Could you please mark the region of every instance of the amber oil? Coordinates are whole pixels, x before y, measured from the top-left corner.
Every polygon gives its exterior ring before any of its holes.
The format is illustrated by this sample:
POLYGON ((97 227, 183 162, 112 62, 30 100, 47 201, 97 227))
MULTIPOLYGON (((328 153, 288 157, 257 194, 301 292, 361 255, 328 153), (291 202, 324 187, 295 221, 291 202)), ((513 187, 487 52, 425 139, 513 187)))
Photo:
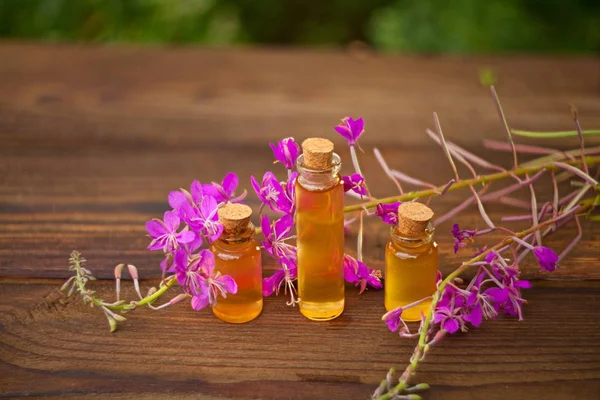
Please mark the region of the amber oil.
POLYGON ((254 237, 255 227, 249 222, 252 211, 249 206, 238 204, 228 204, 218 209, 219 221, 225 228, 220 238, 212 243, 211 250, 215 256, 215 270, 224 275, 229 275, 236 281, 239 291, 235 294, 228 294, 227 298, 219 297, 217 303, 213 308, 214 315, 221 320, 232 323, 244 323, 259 317, 263 307, 262 286, 262 271, 260 247, 254 237))
POLYGON ((344 230, 343 208, 344 198, 343 184, 339 175, 341 164, 339 156, 333 152, 333 143, 326 139, 314 138, 302 142, 303 154, 297 159, 297 168, 299 175, 296 185, 296 218, 297 240, 299 309, 304 316, 312 320, 321 321, 331 320, 339 316, 344 311, 344 276, 343 272, 344 230))
MULTIPOLYGON (((398 225, 391 228, 391 237, 386 247, 385 258, 385 307, 388 312, 400 306, 405 306, 432 295, 436 289, 436 277, 438 266, 438 247, 433 238, 433 229, 431 223, 433 212, 427 207, 420 203, 404 203, 399 207, 398 216, 398 225)), ((426 316, 431 306, 431 300, 427 300, 402 312, 402 318, 406 321, 419 321, 422 313, 426 316)))

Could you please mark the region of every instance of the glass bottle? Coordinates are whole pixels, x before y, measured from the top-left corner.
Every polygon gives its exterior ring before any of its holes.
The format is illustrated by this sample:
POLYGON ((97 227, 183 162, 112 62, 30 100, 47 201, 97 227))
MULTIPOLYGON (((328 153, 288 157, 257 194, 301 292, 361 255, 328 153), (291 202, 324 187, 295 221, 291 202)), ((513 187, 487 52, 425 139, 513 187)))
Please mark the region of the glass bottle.
POLYGON ((343 183, 339 174, 341 166, 340 157, 333 152, 333 143, 327 139, 311 138, 302 143, 303 154, 297 159, 297 168, 299 175, 296 184, 296 209, 297 253, 299 308, 303 315, 312 320, 322 321, 334 319, 344 311, 344 282, 343 265, 344 243, 344 225, 343 210, 344 196, 343 183))
MULTIPOLYGON (((415 202, 401 203, 398 212, 398 225, 391 228, 391 237, 386 247, 385 258, 385 309, 390 311, 400 306, 405 306, 431 295, 436 291, 436 278, 438 266, 438 247, 433 238, 433 229, 431 223, 433 216, 433 211, 425 205, 415 202)), ((402 318, 406 321, 419 321, 421 313, 427 315, 432 302, 428 300, 420 304, 403 311, 402 318)))
POLYGON ((250 321, 259 316, 263 308, 261 250, 254 236, 255 228, 250 222, 252 211, 250 207, 240 204, 227 204, 218 209, 219 222, 224 226, 222 236, 211 244, 211 250, 215 256, 215 269, 223 275, 229 275, 237 282, 238 290, 237 294, 230 294, 225 298, 219 297, 217 303, 213 308, 213 313, 221 320, 232 323, 242 323, 250 321))

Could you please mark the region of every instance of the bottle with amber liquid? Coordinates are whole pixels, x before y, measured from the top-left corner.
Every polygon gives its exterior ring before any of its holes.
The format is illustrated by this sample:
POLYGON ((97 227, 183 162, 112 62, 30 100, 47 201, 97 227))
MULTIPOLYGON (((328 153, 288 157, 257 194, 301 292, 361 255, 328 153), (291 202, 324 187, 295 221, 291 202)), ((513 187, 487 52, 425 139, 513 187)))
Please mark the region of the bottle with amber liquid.
POLYGON ((341 166, 340 157, 333 152, 334 148, 332 141, 320 138, 310 138, 302 143, 303 154, 297 159, 297 170, 299 174, 296 184, 296 209, 297 255, 299 310, 304 316, 312 320, 323 321, 334 319, 344 311, 344 282, 343 265, 344 243, 344 227, 343 208, 344 196, 343 183, 339 174, 341 166))
MULTIPOLYGON (((431 223, 434 214, 430 208, 420 203, 414 202, 400 204, 398 211, 398 225, 391 228, 391 238, 386 247, 385 260, 385 307, 387 311, 416 302, 434 293, 436 289, 436 277, 438 266, 438 248, 433 238, 433 229, 431 223)), ((431 305, 431 299, 403 311, 402 319, 406 321, 419 321, 422 313, 427 316, 431 305)))
POLYGON ((237 282, 238 290, 236 294, 230 294, 225 298, 219 297, 217 303, 213 308, 214 315, 224 321, 232 323, 244 323, 252 320, 259 316, 263 308, 262 285, 262 271, 260 247, 254 237, 255 228, 250 222, 252 211, 250 207, 240 204, 227 204, 218 209, 219 221, 224 227, 221 237, 212 243, 211 249, 215 257, 215 269, 223 275, 229 275, 237 282))

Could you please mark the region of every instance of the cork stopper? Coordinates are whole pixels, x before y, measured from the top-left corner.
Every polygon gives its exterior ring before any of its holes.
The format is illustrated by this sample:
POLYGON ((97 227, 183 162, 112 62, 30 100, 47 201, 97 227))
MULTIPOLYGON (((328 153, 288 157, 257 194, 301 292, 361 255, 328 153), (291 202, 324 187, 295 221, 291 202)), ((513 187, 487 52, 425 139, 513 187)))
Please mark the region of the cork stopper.
POLYGON ((302 142, 302 148, 304 157, 303 160, 303 166, 310 169, 317 170, 326 170, 331 168, 334 145, 331 141, 323 138, 309 138, 302 142))
POLYGON ((241 235, 246 231, 250 221, 252 210, 249 206, 241 204, 227 204, 218 209, 219 222, 223 225, 224 229, 223 231, 226 236, 233 237, 241 235))
POLYGON ((432 210, 424 204, 416 202, 407 202, 401 204, 398 209, 398 224, 397 228, 399 233, 403 236, 408 237, 420 237, 424 235, 431 219, 433 218, 434 214, 432 210))

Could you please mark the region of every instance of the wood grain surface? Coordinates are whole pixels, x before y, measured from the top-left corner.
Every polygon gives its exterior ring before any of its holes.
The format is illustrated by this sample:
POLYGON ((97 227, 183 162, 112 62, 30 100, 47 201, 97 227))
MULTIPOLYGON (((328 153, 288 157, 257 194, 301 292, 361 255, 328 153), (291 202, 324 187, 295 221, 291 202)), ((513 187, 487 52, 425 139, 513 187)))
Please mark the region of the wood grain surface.
MULTIPOLYGON (((135 399, 187 398, 366 399, 391 366, 404 367, 415 343, 397 338, 381 321, 383 293, 370 291, 360 296, 348 287, 347 309, 341 318, 327 323, 310 323, 285 304, 285 298, 267 298, 263 315, 252 323, 237 327, 217 321, 208 311, 194 312, 184 304, 163 311, 135 310, 117 333, 110 335, 101 313, 57 292, 66 276, 69 251, 79 249, 98 278, 111 279, 113 265, 122 262, 137 264, 145 287, 158 284, 160 255, 146 250, 145 221, 166 211, 168 191, 188 186, 194 178, 206 182, 219 180, 229 171, 238 171, 243 187, 250 190, 249 179, 274 168, 268 143, 289 135, 301 140, 316 135, 332 138, 343 159, 349 160, 344 144, 332 129, 344 115, 364 116, 368 130, 361 139, 363 168, 376 196, 392 195, 395 190, 378 167, 371 150, 377 145, 393 168, 441 185, 453 176, 441 152, 423 133, 432 125, 432 111, 438 112, 447 138, 500 164, 510 165, 508 154, 484 150, 482 139, 504 140, 504 133, 488 91, 479 84, 478 72, 485 68, 492 68, 506 113, 514 128, 546 130, 573 129, 569 105, 577 105, 583 128, 600 128, 600 62, 599 58, 383 56, 297 50, 97 47, 44 45, 4 42, 0 44, 0 397, 29 397, 135 399)), ((600 228, 586 222, 584 239, 555 274, 541 273, 532 261, 524 265, 524 275, 535 280, 523 322, 507 318, 485 324, 478 330, 444 340, 421 367, 417 378, 434 386, 425 399, 600 399, 600 268, 597 261, 600 228)), ((381 267, 387 230, 372 219, 366 224, 365 253, 370 265, 381 267)), ((451 271, 467 254, 453 255, 449 221, 438 228, 442 271, 451 271)), ((431 202, 439 216, 458 204, 466 194, 454 192, 431 202)), ((568 227, 547 242, 560 250, 576 234, 574 227, 568 227)), ((464 227, 482 227, 476 208, 469 208, 459 219, 464 227)), ((523 212, 500 204, 489 204, 491 218, 523 212)), ((115 296, 111 281, 93 283, 101 296, 115 296)), ((578 146, 576 140, 540 144, 562 148, 578 146)), ((258 201, 251 192, 247 202, 257 210, 258 201)), ((265 257, 265 275, 274 269, 273 264, 265 257)), ((351 233, 346 247, 354 249, 355 237, 351 233)), ((599 140, 590 138, 587 145, 599 145, 599 140)), ((349 161, 342 172, 351 172, 349 161)))

